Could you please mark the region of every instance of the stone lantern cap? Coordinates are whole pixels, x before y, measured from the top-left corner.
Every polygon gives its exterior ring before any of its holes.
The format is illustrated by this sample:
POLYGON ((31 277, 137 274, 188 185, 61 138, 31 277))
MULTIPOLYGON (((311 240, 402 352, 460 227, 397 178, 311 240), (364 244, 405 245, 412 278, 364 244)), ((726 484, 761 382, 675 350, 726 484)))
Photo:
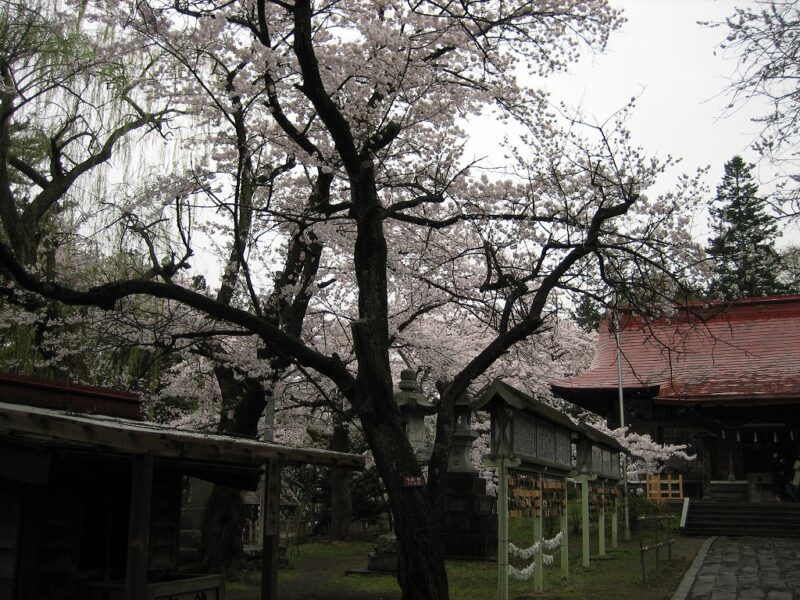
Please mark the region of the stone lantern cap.
POLYGON ((403 369, 401 373, 401 379, 399 385, 401 391, 395 392, 395 401, 400 411, 406 413, 429 414, 435 413, 438 407, 427 399, 422 390, 421 386, 416 378, 417 372, 413 369, 403 369))

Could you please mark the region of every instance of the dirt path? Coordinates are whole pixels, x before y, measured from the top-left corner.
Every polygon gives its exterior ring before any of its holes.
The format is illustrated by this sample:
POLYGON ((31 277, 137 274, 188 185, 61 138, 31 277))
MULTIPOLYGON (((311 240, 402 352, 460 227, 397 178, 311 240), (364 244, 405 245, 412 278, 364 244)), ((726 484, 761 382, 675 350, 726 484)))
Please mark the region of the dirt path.
MULTIPOLYGON (((368 575, 345 575, 345 571, 363 569, 366 564, 366 558, 291 558, 292 569, 281 571, 279 577, 279 600, 400 600, 400 592, 393 593, 374 591, 341 590, 342 585, 335 582, 345 577, 373 577, 368 575)), ((226 591, 226 599, 231 600, 260 600, 258 585, 251 585, 249 590, 239 590, 237 583, 229 585, 230 591, 226 591)))

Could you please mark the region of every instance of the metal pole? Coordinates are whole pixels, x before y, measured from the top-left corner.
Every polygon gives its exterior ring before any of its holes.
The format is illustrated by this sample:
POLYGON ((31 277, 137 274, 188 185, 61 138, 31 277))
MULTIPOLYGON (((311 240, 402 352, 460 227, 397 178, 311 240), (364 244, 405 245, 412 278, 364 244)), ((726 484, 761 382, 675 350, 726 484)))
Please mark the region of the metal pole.
MULTIPOLYGON (((624 399, 621 363, 621 350, 619 332, 619 318, 615 307, 613 314, 613 328, 616 346, 616 355, 618 386, 619 418, 621 428, 625 427, 624 399)), ((622 459, 623 489, 624 515, 624 540, 628 542, 631 538, 628 493, 627 464, 627 454, 623 453, 622 459)))

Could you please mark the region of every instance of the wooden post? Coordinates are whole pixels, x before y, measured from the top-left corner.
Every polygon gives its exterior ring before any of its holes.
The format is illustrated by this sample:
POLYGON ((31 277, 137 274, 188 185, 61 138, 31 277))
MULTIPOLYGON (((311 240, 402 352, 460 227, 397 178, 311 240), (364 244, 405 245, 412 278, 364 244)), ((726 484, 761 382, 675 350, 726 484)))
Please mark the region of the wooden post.
MULTIPOLYGON (((535 507, 536 512, 534 520, 534 543, 541 543, 543 540, 543 523, 544 501, 544 481, 537 478, 536 483, 538 494, 538 506, 535 507)), ((544 549, 542 545, 539 553, 535 555, 534 562, 535 562, 534 573, 534 591, 538 593, 543 592, 543 557, 544 549)))
POLYGON ((133 456, 132 467, 128 539, 128 548, 125 585, 125 600, 140 600, 147 597, 147 585, 150 532, 150 521, 152 497, 154 460, 151 454, 133 456))
POLYGON ((270 459, 265 466, 265 477, 262 501, 263 520, 262 575, 261 596, 260 600, 277 600, 278 567, 279 551, 279 522, 280 500, 280 466, 277 459, 270 459))
POLYGON ((611 528, 611 544, 614 549, 618 548, 618 487, 614 487, 615 494, 613 497, 613 506, 611 528))
POLYGON ((590 529, 589 506, 589 478, 586 474, 579 478, 581 483, 582 524, 581 522, 582 532, 582 564, 585 568, 590 566, 590 529))
POLYGON ((561 518, 561 530, 563 535, 561 545, 561 574, 564 579, 569 578, 569 553, 568 532, 569 528, 568 511, 568 488, 569 484, 565 479, 564 484, 564 505, 561 518))
POLYGON ((600 489, 601 489, 600 506, 598 513, 598 556, 606 556, 605 541, 605 487, 602 483, 600 489))
POLYGON ((506 461, 505 457, 499 457, 497 466, 498 474, 498 502, 497 506, 498 522, 498 545, 497 549, 498 563, 498 600, 508 600, 508 567, 509 563, 508 554, 508 481, 506 461))

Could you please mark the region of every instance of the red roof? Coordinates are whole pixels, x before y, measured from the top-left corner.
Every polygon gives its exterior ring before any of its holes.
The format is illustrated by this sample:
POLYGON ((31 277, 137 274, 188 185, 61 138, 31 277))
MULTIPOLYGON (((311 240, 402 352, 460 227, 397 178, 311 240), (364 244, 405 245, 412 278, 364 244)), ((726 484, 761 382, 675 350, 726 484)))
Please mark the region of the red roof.
MULTIPOLYGON (((623 386, 626 390, 650 390, 656 399, 665 402, 703 401, 710 403, 735 403, 751 400, 768 403, 800 402, 800 295, 740 299, 731 303, 692 304, 679 310, 673 318, 650 321, 628 314, 622 314, 620 339, 623 386)), ((615 340, 607 319, 601 325, 596 353, 590 369, 581 375, 552 382, 553 392, 564 395, 584 395, 591 391, 616 390, 618 385, 615 340)))
POLYGON ((140 395, 105 388, 101 388, 66 382, 55 382, 51 380, 32 377, 0 373, 0 402, 92 413, 138 420, 143 419, 140 395))

